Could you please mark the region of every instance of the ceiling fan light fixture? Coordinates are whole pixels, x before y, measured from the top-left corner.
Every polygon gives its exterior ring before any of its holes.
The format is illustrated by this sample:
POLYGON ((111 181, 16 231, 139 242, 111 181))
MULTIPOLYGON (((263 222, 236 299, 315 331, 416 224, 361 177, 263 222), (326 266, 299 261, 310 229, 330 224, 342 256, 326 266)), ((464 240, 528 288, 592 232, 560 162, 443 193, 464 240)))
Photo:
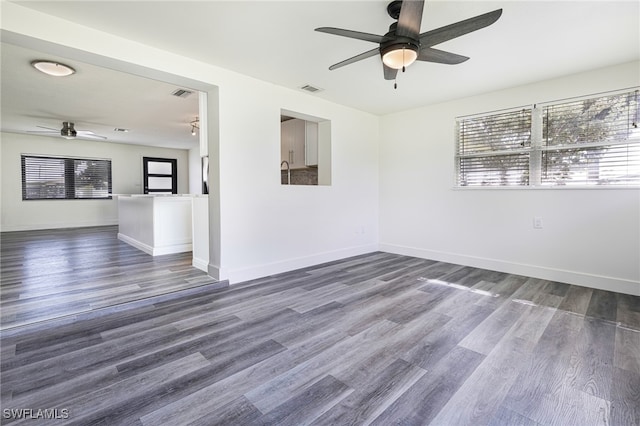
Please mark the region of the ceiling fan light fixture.
POLYGON ((410 65, 418 59, 418 48, 412 44, 408 43, 402 43, 400 44, 395 44, 383 50, 382 55, 382 62, 388 67, 394 69, 401 69, 410 65))
POLYGON ((60 63, 51 61, 43 60, 35 60, 31 62, 32 66, 41 72, 45 73, 45 74, 57 77, 62 77, 71 75, 75 73, 75 69, 67 65, 60 63))

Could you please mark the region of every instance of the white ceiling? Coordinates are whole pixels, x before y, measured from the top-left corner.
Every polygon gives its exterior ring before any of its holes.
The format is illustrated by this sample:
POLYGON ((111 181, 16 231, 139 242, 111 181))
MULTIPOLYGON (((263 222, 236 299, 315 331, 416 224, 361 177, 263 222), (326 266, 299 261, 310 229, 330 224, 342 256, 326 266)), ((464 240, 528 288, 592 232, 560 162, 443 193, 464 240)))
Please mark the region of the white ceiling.
MULTIPOLYGON (((424 10, 421 31, 426 31, 496 9, 503 8, 502 18, 489 27, 441 44, 437 48, 472 57, 469 61, 455 66, 418 62, 397 77, 398 89, 394 90, 392 82, 383 79, 381 63, 378 56, 332 71, 327 70, 330 65, 375 47, 372 43, 315 32, 314 27, 331 26, 384 35, 392 21, 386 12, 387 1, 298 1, 198 1, 192 2, 178 1, 16 1, 21 5, 71 21, 293 89, 308 83, 325 90, 312 95, 376 114, 387 114, 424 105, 491 91, 640 59, 640 2, 632 1, 427 1, 424 10)), ((113 106, 117 100, 101 98, 112 94, 107 73, 90 67, 86 70, 99 74, 106 93, 95 90, 73 100, 77 105, 76 121, 103 123, 106 113, 93 110, 98 102, 113 106)), ((61 103, 57 98, 44 103, 40 92, 37 110, 28 113, 45 116, 61 110, 61 103)), ((131 93, 144 96, 146 85, 122 80, 120 84, 131 93)), ((5 85, 8 78, 18 78, 19 73, 6 76, 5 49, 3 45, 3 129, 5 124, 5 85)), ((114 119, 109 124, 120 127, 135 127, 135 112, 130 112, 131 125, 114 119)), ((187 117, 172 116, 171 120, 184 123, 187 117)))
POLYGON ((190 123, 198 114, 198 91, 185 98, 174 97, 171 93, 181 87, 162 82, 146 79, 37 51, 2 42, 0 54, 2 65, 1 83, 2 131, 35 135, 44 130, 40 126, 61 130, 63 121, 75 122, 75 130, 88 130, 105 137, 110 142, 127 143, 187 149, 197 146, 198 136, 192 136, 190 123), (67 77, 54 77, 43 74, 29 64, 36 59, 54 60, 70 65, 77 73, 67 77), (116 132, 115 128, 129 129, 128 133, 116 132))

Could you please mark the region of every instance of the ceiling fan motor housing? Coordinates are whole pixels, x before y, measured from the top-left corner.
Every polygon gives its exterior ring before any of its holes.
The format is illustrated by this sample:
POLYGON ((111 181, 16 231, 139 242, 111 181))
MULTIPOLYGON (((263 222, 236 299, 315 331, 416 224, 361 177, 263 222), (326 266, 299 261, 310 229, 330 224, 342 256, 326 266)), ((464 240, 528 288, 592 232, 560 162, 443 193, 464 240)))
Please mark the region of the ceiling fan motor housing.
POLYGON ((68 139, 77 137, 77 133, 74 127, 74 123, 72 122, 63 122, 63 126, 61 130, 61 136, 68 139))

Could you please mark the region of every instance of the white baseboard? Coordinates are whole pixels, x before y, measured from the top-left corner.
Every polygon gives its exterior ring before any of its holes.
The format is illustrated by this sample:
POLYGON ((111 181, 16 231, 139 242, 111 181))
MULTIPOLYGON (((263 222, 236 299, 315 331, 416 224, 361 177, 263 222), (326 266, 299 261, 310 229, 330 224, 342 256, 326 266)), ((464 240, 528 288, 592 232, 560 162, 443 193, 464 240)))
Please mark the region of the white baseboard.
POLYGON ((208 272, 208 260, 201 259, 194 257, 192 259, 192 265, 196 268, 205 272, 208 272))
MULTIPOLYGON (((226 272, 227 276, 223 276, 217 279, 222 280, 227 279, 232 284, 269 276, 302 268, 345 258, 378 251, 378 244, 366 245, 353 247, 296 258, 288 259, 282 261, 245 268, 237 269, 231 269, 226 272)), ((224 273, 222 269, 213 267, 209 264, 209 276, 213 272, 224 273), (211 271, 212 268, 217 271, 211 271)))
POLYGON ((154 247, 152 255, 154 256, 170 254, 178 253, 191 252, 192 250, 192 243, 186 243, 184 244, 176 244, 158 247, 154 247))
POLYGON ((640 282, 619 278, 602 276, 573 271, 510 262, 494 259, 462 255, 451 253, 398 245, 381 243, 379 247, 380 251, 451 263, 525 276, 604 290, 640 296, 640 282))
POLYGON ((118 225, 118 219, 110 220, 97 222, 89 221, 84 222, 56 223, 46 223, 14 225, 2 225, 0 232, 10 232, 23 231, 40 230, 55 229, 78 228, 90 227, 109 226, 118 225))
POLYGON ((117 236, 118 239, 144 252, 150 255, 153 255, 153 249, 152 247, 137 240, 128 236, 118 233, 117 236))
POLYGON ((207 271, 208 275, 215 279, 219 281, 223 281, 228 280, 228 272, 224 269, 216 265, 211 264, 207 264, 207 271))
POLYGON ((150 255, 154 256, 178 253, 187 252, 192 251, 192 243, 182 244, 177 244, 165 246, 157 247, 153 247, 147 244, 141 242, 133 238, 123 234, 117 233, 117 238, 122 241, 150 255))

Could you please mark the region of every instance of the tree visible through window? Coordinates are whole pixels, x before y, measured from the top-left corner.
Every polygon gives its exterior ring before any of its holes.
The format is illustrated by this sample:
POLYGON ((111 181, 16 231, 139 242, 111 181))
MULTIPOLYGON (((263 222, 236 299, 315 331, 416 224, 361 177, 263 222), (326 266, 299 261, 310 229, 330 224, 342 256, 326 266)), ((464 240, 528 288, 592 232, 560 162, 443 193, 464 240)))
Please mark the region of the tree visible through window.
POLYGON ((111 161, 100 159, 86 159, 21 155, 22 168, 22 200, 65 199, 110 199, 112 190, 111 161))
POLYGON ((457 186, 541 186, 592 185, 640 185, 640 130, 637 125, 640 120, 640 97, 637 91, 611 94, 585 99, 539 105, 516 111, 462 118, 458 120, 457 149, 457 186))
POLYGON ((638 91, 553 105, 542 106, 542 114, 543 118, 541 180, 542 184, 566 185, 571 184, 599 184, 640 183, 640 135, 638 127, 638 91))
POLYGON ((529 163, 531 140, 531 108, 491 115, 469 118, 459 123, 458 142, 458 183, 462 186, 496 186, 527 185, 529 181, 529 163))

